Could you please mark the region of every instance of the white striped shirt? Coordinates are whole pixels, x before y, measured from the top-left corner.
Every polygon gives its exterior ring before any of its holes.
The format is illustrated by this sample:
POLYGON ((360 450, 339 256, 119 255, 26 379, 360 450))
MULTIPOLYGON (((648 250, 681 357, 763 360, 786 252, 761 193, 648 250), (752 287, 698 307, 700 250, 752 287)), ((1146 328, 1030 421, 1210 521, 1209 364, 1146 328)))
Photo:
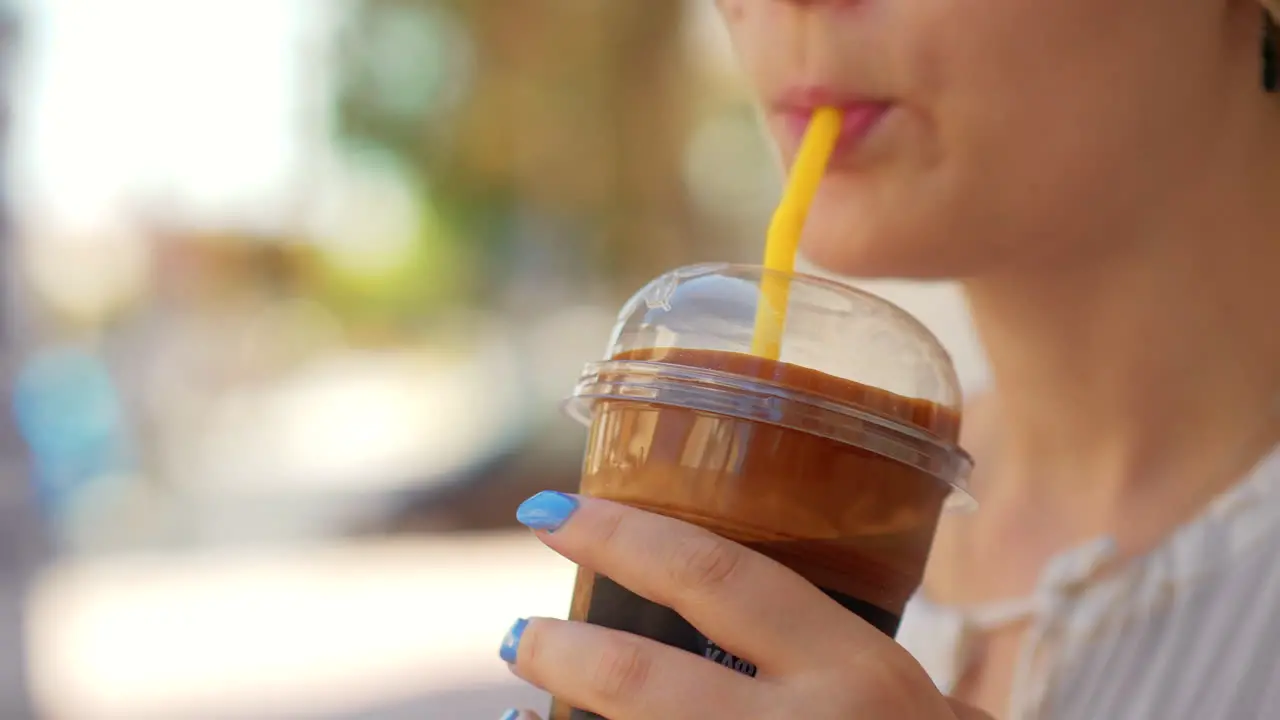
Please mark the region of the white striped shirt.
POLYGON ((1033 598, 966 609, 942 606, 919 596, 908 605, 898 637, 945 693, 952 689, 967 669, 967 636, 1009 623, 1030 620, 1021 651, 1006 720, 1280 720, 1280 451, 1276 451, 1194 520, 1179 528, 1157 550, 1124 564, 1120 571, 1091 580, 1096 570, 1110 559, 1115 545, 1106 538, 1057 557, 1045 569, 1033 598))

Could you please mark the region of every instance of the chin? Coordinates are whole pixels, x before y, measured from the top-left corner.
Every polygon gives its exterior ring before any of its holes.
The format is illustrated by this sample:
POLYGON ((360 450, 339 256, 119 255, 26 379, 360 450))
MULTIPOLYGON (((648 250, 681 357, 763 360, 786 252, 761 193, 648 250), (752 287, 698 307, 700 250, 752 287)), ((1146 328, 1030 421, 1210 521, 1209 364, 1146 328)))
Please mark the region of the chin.
POLYGON ((953 232, 945 232, 919 219, 903 221, 877 221, 864 215, 856 218, 841 212, 835 217, 810 217, 800 251, 806 259, 826 271, 839 275, 871 279, 886 278, 935 281, 967 277, 981 270, 981 253, 968 251, 963 237, 953 232))
POLYGON ((846 247, 833 248, 825 245, 809 243, 803 246, 800 251, 804 258, 826 272, 845 277, 868 279, 945 280, 958 277, 962 274, 937 262, 925 261, 900 253, 884 252, 873 249, 862 250, 846 247))

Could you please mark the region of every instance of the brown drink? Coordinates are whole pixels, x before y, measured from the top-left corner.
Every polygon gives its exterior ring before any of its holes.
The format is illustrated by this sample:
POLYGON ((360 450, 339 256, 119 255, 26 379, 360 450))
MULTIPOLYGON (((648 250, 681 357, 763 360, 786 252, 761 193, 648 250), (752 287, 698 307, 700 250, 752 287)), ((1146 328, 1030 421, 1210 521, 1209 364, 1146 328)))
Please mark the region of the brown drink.
MULTIPOLYGON (((732 351, 681 347, 624 347, 616 335, 611 360, 591 367, 576 396, 590 398, 589 434, 581 485, 582 494, 613 500, 697 524, 778 560, 826 592, 832 598, 890 636, 895 635, 904 606, 919 585, 940 514, 953 488, 939 476, 964 474, 969 459, 955 447, 960 417, 953 407, 928 400, 910 398, 824 372, 732 351)), ((580 570, 569 617, 653 638, 754 676, 753 658, 736 658, 706 639, 673 611, 645 600, 603 577, 580 570)), ((549 720, 586 720, 599 717, 556 702, 549 720)))

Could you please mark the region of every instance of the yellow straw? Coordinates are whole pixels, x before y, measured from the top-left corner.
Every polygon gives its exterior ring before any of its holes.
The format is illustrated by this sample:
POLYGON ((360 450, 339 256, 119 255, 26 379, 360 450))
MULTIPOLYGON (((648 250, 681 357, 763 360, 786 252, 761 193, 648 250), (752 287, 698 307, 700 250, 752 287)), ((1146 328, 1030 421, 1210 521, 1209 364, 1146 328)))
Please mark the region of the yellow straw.
POLYGON ((780 356, 782 331, 785 325, 790 286, 789 277, 793 271, 801 235, 809 209, 839 135, 841 124, 841 112, 832 108, 820 108, 815 112, 803 139, 780 203, 773 217, 767 233, 764 265, 767 271, 761 281, 761 295, 756 317, 752 351, 757 356, 775 360, 780 356))

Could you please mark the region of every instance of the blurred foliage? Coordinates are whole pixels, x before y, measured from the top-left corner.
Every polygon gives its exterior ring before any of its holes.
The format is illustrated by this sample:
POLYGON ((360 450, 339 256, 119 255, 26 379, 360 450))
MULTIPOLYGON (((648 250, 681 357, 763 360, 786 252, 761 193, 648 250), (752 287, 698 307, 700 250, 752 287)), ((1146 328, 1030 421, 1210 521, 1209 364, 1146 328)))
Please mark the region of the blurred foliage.
POLYGON ((340 128, 345 139, 390 150, 410 165, 423 169, 436 165, 439 146, 426 141, 427 119, 443 102, 457 65, 466 50, 462 32, 437 2, 357 0, 346 18, 339 38, 340 68, 338 104, 340 128))
POLYGON ((436 318, 438 311, 474 298, 476 262, 474 250, 437 210, 431 198, 411 182, 409 187, 418 197, 411 220, 415 229, 409 245, 400 248, 394 237, 378 243, 389 248, 382 257, 365 249, 359 257, 344 260, 343 251, 330 249, 311 258, 312 279, 317 281, 326 304, 352 320, 355 327, 378 325, 411 331, 436 318))
POLYGON ((647 0, 643 2, 586 2, 575 0, 355 0, 343 28, 337 122, 344 140, 386 148, 413 170, 442 218, 487 266, 477 275, 499 285, 517 254, 513 249, 521 218, 533 212, 547 225, 562 229, 547 252, 570 279, 588 272, 625 293, 670 265, 687 261, 699 235, 681 182, 683 154, 689 132, 690 82, 682 28, 686 12, 684 0, 647 0))

